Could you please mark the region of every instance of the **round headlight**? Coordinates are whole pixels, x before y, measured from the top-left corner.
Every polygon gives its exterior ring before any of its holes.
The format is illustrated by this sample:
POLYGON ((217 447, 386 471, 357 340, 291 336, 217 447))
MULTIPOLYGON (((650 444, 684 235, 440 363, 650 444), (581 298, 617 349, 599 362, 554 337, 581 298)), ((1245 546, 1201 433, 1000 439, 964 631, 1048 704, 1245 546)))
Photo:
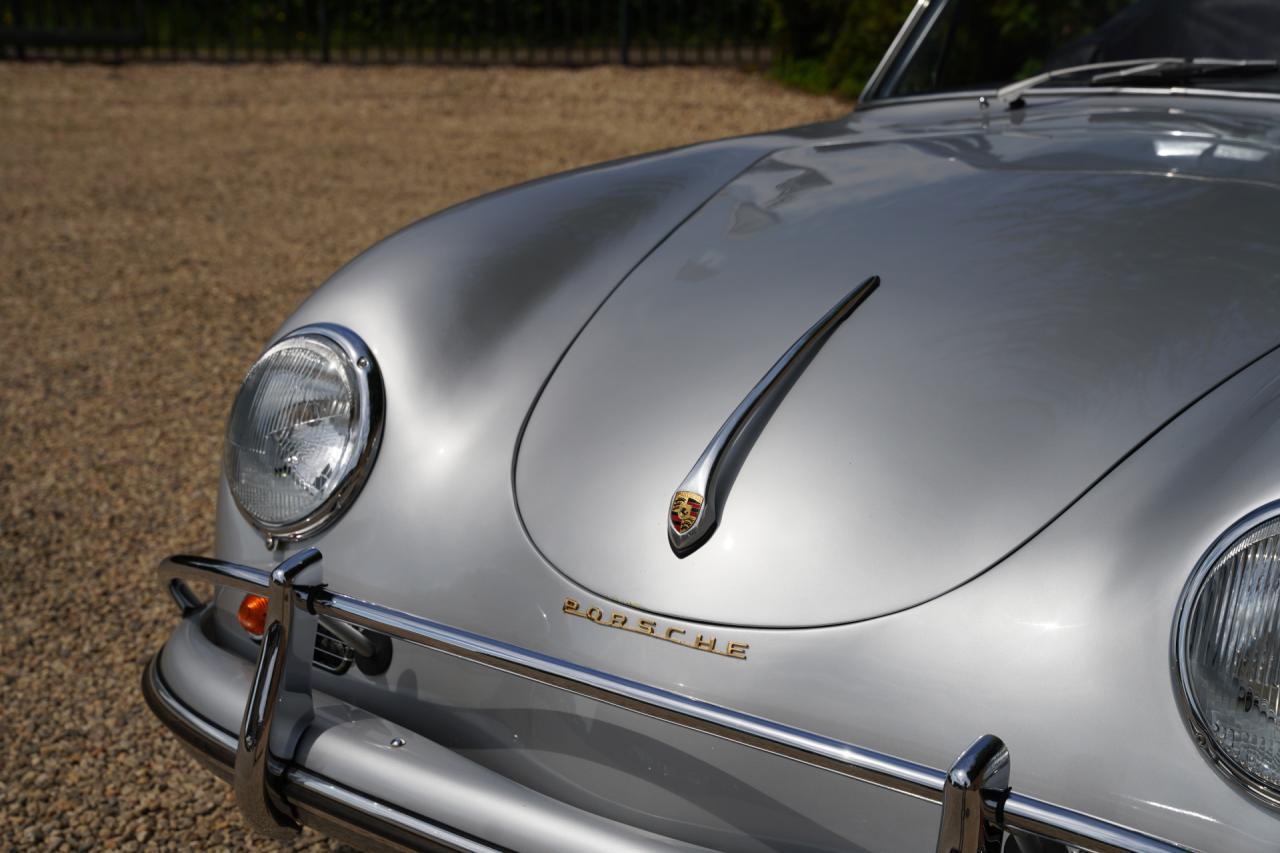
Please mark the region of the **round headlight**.
POLYGON ((371 354, 355 334, 341 327, 325 324, 300 328, 270 347, 250 369, 236 397, 227 427, 224 467, 231 494, 241 513, 261 531, 275 538, 299 539, 314 533, 333 521, 357 494, 375 457, 381 431, 383 399, 381 380, 371 354))
POLYGON ((1280 806, 1280 507, 1273 506, 1242 521, 1225 534, 1200 563, 1183 594, 1174 640, 1183 697, 1192 731, 1215 765, 1264 801, 1280 806))

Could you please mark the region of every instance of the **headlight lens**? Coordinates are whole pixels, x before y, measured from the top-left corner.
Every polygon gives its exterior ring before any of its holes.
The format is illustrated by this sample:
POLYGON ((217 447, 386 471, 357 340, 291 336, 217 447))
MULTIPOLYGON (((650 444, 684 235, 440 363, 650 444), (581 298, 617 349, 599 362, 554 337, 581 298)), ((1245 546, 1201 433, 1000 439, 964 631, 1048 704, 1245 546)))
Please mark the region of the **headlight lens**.
POLYGON ((1274 804, 1280 804, 1280 519, 1273 510, 1268 519, 1243 522, 1221 539, 1222 544, 1207 555, 1188 586, 1180 612, 1177 639, 1180 676, 1193 730, 1215 763, 1257 795, 1274 804))
POLYGON ((269 348, 248 372, 233 406, 226 434, 224 468, 232 496, 241 512, 258 528, 269 535, 298 539, 316 532, 336 518, 362 485, 377 447, 381 426, 382 388, 375 364, 360 338, 342 327, 324 325, 301 328, 269 348))

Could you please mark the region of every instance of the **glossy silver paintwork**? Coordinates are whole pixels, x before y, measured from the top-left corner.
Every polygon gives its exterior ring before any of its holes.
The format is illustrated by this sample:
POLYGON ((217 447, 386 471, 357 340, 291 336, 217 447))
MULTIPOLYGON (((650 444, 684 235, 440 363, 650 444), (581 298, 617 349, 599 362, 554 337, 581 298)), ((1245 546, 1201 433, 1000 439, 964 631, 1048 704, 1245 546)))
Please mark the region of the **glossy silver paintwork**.
POLYGON ((943 127, 869 128, 856 139, 789 148, 765 158, 730 183, 638 267, 576 340, 550 380, 527 426, 517 459, 516 498, 532 539, 549 562, 593 593, 670 617, 739 626, 800 627, 868 619, 908 608, 956 587, 1016 550, 1143 439, 1225 375, 1280 340, 1280 243, 1276 239, 1280 131, 1275 124, 1224 139, 1210 117, 1099 107, 1033 111, 1022 124, 1002 114, 985 119, 969 104, 943 127), (884 285, 844 323, 793 387, 742 465, 714 541, 681 561, 670 554, 652 515, 741 396, 820 312, 872 272, 884 285), (566 523, 565 501, 577 493, 608 504, 586 524, 566 523))
POLYGON ((730 414, 674 493, 672 500, 683 491, 693 493, 703 502, 701 511, 690 528, 682 532, 669 520, 667 526, 668 540, 676 556, 683 557, 702 545, 713 532, 732 481, 756 438, 795 380, 834 331, 879 284, 879 277, 872 276, 849 292, 790 346, 730 414))
MULTIPOLYGON (((1275 102, 1240 95, 1048 91, 1014 114, 980 109, 971 97, 876 106, 838 123, 670 152, 553 178, 454 208, 384 241, 338 273, 282 327, 341 319, 366 340, 382 366, 390 401, 381 459, 342 521, 316 537, 331 588, 520 647, 930 767, 947 767, 974 732, 997 731, 1015 755, 1020 793, 1198 849, 1231 853, 1276 847, 1278 817, 1217 774, 1186 733, 1169 673, 1169 633, 1180 594, 1199 557, 1235 520, 1280 497, 1280 358, 1274 356, 1278 126, 1275 102), (591 565, 553 525, 587 534, 640 506, 646 543, 660 538, 655 513, 702 444, 781 350, 854 283, 876 272, 886 285, 844 325, 793 388, 750 454, 715 542, 681 562, 658 540, 661 562, 601 552, 591 565), (743 548, 745 577, 704 562, 743 519, 814 471, 824 507, 858 507, 882 485, 872 519, 833 511, 773 535, 791 543, 770 566, 743 548), (665 604, 689 629, 714 633, 718 616, 752 647, 749 661, 729 661, 562 617, 563 597, 594 595, 637 619, 665 604), (684 270, 685 313, 726 348, 716 371, 686 377, 699 393, 673 390, 649 346, 673 328, 651 297, 684 270), (621 402, 649 393, 680 415, 675 427, 644 416, 610 434, 609 456, 569 424, 569 408, 609 430, 595 369, 618 385, 646 376, 621 402), (859 558, 829 569, 809 524, 849 532, 859 558), (558 464, 586 455, 591 478, 565 491, 552 487, 558 464), (772 629, 752 611, 752 598, 779 602, 772 629), (740 280, 713 315, 704 291, 740 280), (854 476, 815 460, 864 460, 854 476)), ((440 760, 557 803, 579 818, 718 849, 928 849, 939 822, 938 806, 862 785, 855 795, 823 773, 651 721, 402 644, 385 676, 313 674, 315 688, 390 722, 409 743, 397 764, 359 762, 366 741, 338 743, 338 724, 319 733, 331 772, 389 803, 404 803, 440 760), (415 734, 442 746, 412 761, 415 734)), ((238 725, 254 647, 234 625, 235 593, 225 593, 204 631, 180 629, 160 660, 174 693, 229 730, 238 725)), ((221 559, 265 565, 260 536, 234 510, 222 486, 216 549, 221 559)), ((1066 818, 1014 795, 1004 812, 1028 828, 1066 818)), ((459 821, 515 814, 516 797, 475 813, 450 800, 459 821)), ((385 729, 367 735, 390 755, 385 729)))

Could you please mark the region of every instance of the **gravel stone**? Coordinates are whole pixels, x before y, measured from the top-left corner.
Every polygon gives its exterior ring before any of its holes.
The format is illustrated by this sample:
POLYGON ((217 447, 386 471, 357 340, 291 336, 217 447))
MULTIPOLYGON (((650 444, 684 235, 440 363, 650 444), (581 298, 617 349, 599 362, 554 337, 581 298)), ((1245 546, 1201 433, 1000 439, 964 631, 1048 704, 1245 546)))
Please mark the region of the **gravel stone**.
MULTIPOLYGON (((423 215, 492 189, 575 166, 673 145, 835 117, 848 105, 784 90, 756 76, 721 69, 556 70, 167 65, 110 67, 0 63, 0 583, 0 675, 4 698, 0 726, 0 849, 273 849, 271 843, 245 837, 227 787, 199 767, 149 713, 139 693, 140 669, 175 624, 176 612, 151 575, 155 560, 170 552, 210 553, 223 424, 240 379, 267 338, 311 289, 364 247, 423 215)), ((336 845, 308 831, 292 847, 335 850, 336 845)))

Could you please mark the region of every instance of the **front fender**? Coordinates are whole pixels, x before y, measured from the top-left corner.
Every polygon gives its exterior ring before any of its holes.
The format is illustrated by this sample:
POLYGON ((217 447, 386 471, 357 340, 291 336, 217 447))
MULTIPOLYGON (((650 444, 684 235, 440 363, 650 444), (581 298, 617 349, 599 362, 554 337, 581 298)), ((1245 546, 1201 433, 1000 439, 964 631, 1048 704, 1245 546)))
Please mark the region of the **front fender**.
MULTIPOLYGON (((335 527, 305 544, 360 556, 348 575, 331 578, 353 592, 375 600, 394 600, 427 615, 439 584, 457 592, 460 581, 442 569, 425 570, 415 543, 430 543, 434 562, 473 567, 541 564, 515 514, 511 486, 512 457, 527 414, 560 358, 591 316, 644 257, 725 184, 764 155, 804 139, 848 133, 846 125, 835 123, 703 144, 594 166, 528 183, 452 207, 402 229, 349 262, 299 307, 272 340, 311 322, 341 323, 362 337, 378 361, 386 386, 387 414, 380 456, 359 498, 335 527), (375 547, 381 569, 372 573, 360 565, 375 547)), ((217 550, 221 557, 261 565, 270 559, 260 536, 234 509, 224 483, 220 491, 217 550)))

